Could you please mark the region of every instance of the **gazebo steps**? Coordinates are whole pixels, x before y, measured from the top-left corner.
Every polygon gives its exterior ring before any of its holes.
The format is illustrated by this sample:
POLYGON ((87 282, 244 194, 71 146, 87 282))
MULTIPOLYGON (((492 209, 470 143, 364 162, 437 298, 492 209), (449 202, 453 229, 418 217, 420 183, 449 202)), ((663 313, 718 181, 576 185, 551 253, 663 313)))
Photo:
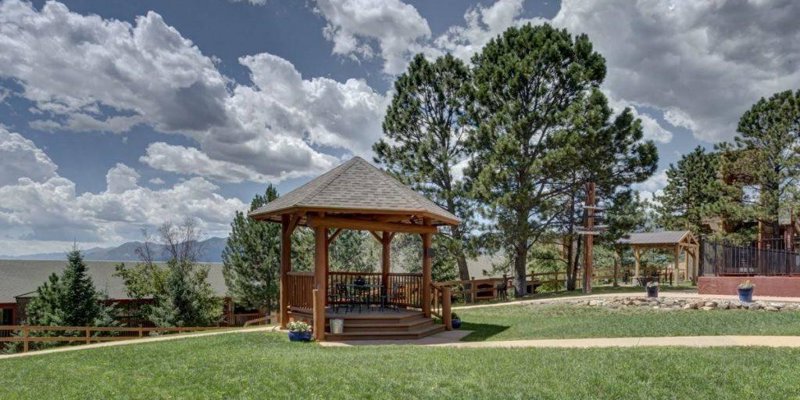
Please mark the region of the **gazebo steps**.
POLYGON ((353 319, 344 321, 343 331, 346 333, 371 332, 409 332, 429 327, 434 325, 434 321, 430 318, 419 315, 420 316, 409 318, 404 318, 396 320, 390 320, 386 319, 380 320, 359 320, 353 319))
POLYGON ((341 334, 326 334, 326 340, 333 341, 368 340, 399 340, 418 339, 442 332, 446 329, 443 325, 434 325, 431 320, 431 325, 413 329, 406 331, 383 331, 377 330, 353 332, 345 332, 341 334))

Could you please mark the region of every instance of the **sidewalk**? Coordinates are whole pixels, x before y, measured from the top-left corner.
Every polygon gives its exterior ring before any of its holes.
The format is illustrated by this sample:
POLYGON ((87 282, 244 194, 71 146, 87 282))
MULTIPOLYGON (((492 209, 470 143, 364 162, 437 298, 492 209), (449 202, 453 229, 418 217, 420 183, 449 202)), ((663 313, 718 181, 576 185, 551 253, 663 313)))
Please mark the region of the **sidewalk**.
MULTIPOLYGON (((619 293, 610 293, 587 295, 578 295, 558 297, 554 297, 497 303, 460 306, 453 307, 453 310, 461 310, 518 305, 541 304, 557 303, 562 301, 602 299, 626 297, 633 298, 646 298, 645 293, 627 292, 621 292, 619 293)), ((658 294, 660 298, 688 299, 717 300, 738 301, 738 296, 734 295, 701 295, 695 292, 676 292, 662 291, 658 294)), ((762 302, 800 303, 800 298, 796 297, 788 297, 758 296, 755 300, 762 302)))

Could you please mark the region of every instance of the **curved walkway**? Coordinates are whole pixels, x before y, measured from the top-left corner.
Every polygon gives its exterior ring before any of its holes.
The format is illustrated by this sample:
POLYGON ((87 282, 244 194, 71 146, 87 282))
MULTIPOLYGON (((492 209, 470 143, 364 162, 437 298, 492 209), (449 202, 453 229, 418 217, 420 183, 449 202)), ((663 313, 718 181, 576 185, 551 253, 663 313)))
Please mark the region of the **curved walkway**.
POLYGON ((682 336, 678 337, 644 337, 610 338, 564 339, 530 340, 495 341, 473 342, 458 342, 432 345, 459 348, 599 348, 622 347, 733 347, 751 346, 800 348, 800 336, 682 336))

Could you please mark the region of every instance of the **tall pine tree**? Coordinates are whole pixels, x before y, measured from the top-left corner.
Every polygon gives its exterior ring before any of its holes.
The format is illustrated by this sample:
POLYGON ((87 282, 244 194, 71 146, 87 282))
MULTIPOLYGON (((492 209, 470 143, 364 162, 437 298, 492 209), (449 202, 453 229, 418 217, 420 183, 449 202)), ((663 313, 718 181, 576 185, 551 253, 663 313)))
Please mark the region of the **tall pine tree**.
POLYGON ((471 232, 474 220, 474 205, 466 194, 467 190, 462 179, 457 178, 467 158, 465 117, 468 98, 469 69, 463 62, 448 54, 429 63, 420 53, 411 62, 406 72, 399 76, 395 82, 395 92, 382 126, 387 137, 374 145, 375 160, 400 180, 426 195, 440 206, 459 217, 462 221, 459 226, 445 228, 442 232, 450 242, 440 257, 449 256, 456 261, 461 279, 470 279, 466 260, 471 248, 471 232))
POLYGON ((582 123, 582 119, 591 114, 588 97, 603 81, 606 71, 604 58, 594 50, 586 34, 574 37, 566 31, 545 25, 512 27, 486 45, 473 59, 473 85, 470 115, 476 129, 469 142, 473 155, 466 173, 474 187, 474 195, 483 203, 485 216, 496 222, 496 234, 505 251, 514 261, 515 290, 519 296, 526 293, 527 256, 530 249, 552 226, 557 217, 563 212, 563 196, 573 188, 567 173, 576 166, 578 154, 579 132, 570 128, 582 123))
MULTIPOLYGON (((279 289, 280 251, 280 225, 260 222, 248 218, 245 213, 237 211, 234 220, 231 225, 231 231, 222 254, 223 268, 223 274, 230 294, 237 303, 248 307, 260 309, 268 313, 273 309, 277 301, 279 289)), ((278 198, 277 189, 270 184, 263 195, 256 195, 251 202, 249 211, 253 211, 278 198)))

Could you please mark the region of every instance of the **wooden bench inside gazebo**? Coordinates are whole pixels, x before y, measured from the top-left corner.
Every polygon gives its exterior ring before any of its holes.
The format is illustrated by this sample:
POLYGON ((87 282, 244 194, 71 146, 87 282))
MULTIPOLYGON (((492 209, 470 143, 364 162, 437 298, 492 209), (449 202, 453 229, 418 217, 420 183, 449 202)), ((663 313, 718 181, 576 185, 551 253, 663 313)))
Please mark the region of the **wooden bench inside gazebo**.
POLYGON ((290 319, 311 321, 315 340, 400 339, 420 338, 451 328, 449 288, 432 282, 432 238, 440 226, 453 226, 459 223, 458 218, 360 157, 354 158, 249 214, 252 219, 281 224, 280 323, 284 329, 290 319), (328 255, 330 246, 344 229, 369 231, 382 247, 381 271, 372 273, 330 271, 328 255), (391 242, 396 233, 420 234, 422 241, 422 273, 391 273, 391 242), (313 272, 292 271, 291 242, 292 234, 299 225, 313 229, 315 239, 313 272), (373 304, 365 304, 366 310, 348 308, 348 300, 335 296, 342 287, 351 287, 355 284, 372 291, 378 301, 373 304), (330 319, 344 319, 342 334, 330 334, 330 319), (441 324, 435 323, 434 316, 439 317, 441 324))

